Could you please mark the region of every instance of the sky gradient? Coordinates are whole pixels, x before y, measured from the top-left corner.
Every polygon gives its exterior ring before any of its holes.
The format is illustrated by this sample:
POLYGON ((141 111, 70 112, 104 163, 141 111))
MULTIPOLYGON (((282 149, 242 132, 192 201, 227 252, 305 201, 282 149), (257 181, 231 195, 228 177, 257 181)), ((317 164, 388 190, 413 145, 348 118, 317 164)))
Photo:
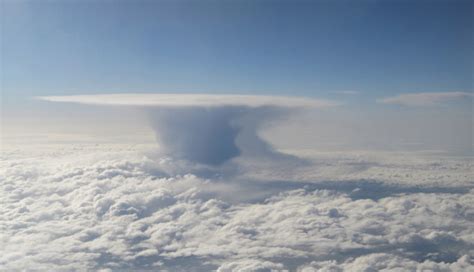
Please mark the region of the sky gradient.
POLYGON ((469 91, 472 87, 473 33, 472 13, 473 5, 470 1, 322 1, 90 1, 2 1, 2 70, 4 97, 23 96, 119 92, 157 92, 251 93, 320 96, 333 91, 357 91, 374 97, 403 92, 469 91))
MULTIPOLYGON (((472 131, 473 49, 473 1, 145 1, 8 1, 1 1, 1 85, 2 125, 5 132, 12 126, 27 128, 48 124, 67 125, 74 119, 91 125, 104 110, 73 105, 53 105, 32 98, 40 96, 89 95, 123 93, 169 93, 240 94, 296 96, 333 100, 342 105, 336 115, 325 121, 326 125, 335 120, 342 126, 345 117, 361 116, 352 123, 366 123, 365 127, 379 126, 376 131, 385 131, 393 126, 384 121, 385 117, 421 120, 403 129, 407 131, 419 129, 415 138, 423 138, 447 130, 465 136, 457 150, 472 149, 472 131), (421 129, 426 123, 432 129, 421 129)), ((332 129, 334 125, 322 128, 318 125, 317 131, 332 129)), ((444 140, 457 143, 450 136, 444 140)), ((359 128, 352 128, 350 135, 359 128)))

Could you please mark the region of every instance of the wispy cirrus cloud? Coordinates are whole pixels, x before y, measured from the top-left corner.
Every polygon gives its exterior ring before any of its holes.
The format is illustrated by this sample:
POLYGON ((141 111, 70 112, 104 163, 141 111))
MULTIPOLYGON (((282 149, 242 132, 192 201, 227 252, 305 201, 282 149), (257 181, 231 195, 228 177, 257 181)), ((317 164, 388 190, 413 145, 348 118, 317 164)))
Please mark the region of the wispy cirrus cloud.
POLYGON ((466 98, 473 97, 473 92, 424 92, 422 93, 417 93, 401 94, 396 96, 379 99, 377 101, 378 103, 391 104, 396 104, 408 106, 429 106, 438 105, 444 102, 466 98))
POLYGON ((341 91, 333 91, 332 93, 336 94, 349 95, 356 95, 360 93, 360 92, 352 90, 343 90, 341 91))

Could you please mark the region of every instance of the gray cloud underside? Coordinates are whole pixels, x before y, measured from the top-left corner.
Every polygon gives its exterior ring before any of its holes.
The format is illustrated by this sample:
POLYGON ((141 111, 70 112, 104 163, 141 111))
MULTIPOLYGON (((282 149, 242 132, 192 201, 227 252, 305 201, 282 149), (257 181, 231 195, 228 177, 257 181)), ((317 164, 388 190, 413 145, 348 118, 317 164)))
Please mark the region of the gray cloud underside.
POLYGON ((363 154, 313 154, 314 170, 306 165, 299 168, 280 166, 280 171, 273 172, 261 164, 244 165, 242 173, 209 179, 190 173, 189 165, 147 152, 149 146, 99 145, 61 145, 30 149, 19 147, 2 151, 0 163, 0 267, 4 270, 36 269, 41 270, 95 270, 100 269, 192 271, 263 271, 287 269, 301 271, 360 271, 365 269, 457 271, 468 271, 474 268, 471 257, 474 253, 474 193, 472 181, 472 161, 464 159, 417 157, 403 157, 363 154))
POLYGON ((207 165, 220 165, 239 156, 264 158, 272 160, 285 157, 273 149, 273 147, 260 137, 258 133, 262 126, 285 115, 290 115, 294 110, 277 107, 264 107, 252 108, 245 106, 221 106, 212 108, 196 107, 155 108, 147 110, 150 120, 150 124, 156 134, 157 140, 163 152, 176 158, 207 165))

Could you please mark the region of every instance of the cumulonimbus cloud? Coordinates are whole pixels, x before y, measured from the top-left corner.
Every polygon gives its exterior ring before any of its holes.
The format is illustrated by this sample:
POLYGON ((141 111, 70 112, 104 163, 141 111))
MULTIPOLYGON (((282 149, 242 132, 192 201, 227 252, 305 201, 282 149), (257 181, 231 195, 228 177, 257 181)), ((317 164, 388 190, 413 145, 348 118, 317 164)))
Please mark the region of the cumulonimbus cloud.
POLYGON ((100 95, 49 96, 37 97, 43 100, 55 102, 71 102, 85 104, 126 106, 143 107, 148 114, 151 126, 155 132, 162 151, 174 157, 198 163, 210 165, 218 165, 240 155, 280 158, 288 158, 273 150, 272 146, 259 137, 258 132, 263 125, 301 109, 328 107, 338 105, 335 101, 298 97, 272 96, 189 94, 102 94, 100 95))
POLYGON ((474 97, 472 92, 424 92, 422 93, 416 93, 402 94, 395 96, 376 100, 380 103, 391 104, 396 104, 408 106, 430 106, 437 105, 443 102, 470 97, 474 97))

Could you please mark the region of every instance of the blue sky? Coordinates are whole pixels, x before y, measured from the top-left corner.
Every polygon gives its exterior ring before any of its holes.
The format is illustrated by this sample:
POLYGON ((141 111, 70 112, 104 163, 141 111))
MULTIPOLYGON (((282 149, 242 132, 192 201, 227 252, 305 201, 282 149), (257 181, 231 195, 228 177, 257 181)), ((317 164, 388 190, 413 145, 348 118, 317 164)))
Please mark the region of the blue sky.
POLYGON ((41 95, 122 92, 187 92, 281 94, 321 97, 330 95, 332 91, 355 90, 372 99, 398 93, 413 92, 470 91, 472 87, 473 33, 472 15, 473 5, 471 1, 312 1, 34 1, 2 1, 2 85, 4 102, 13 102, 22 97, 41 95))
MULTIPOLYGON (((112 113, 103 108, 51 103, 30 99, 35 96, 115 93, 182 93, 245 94, 303 96, 341 101, 343 105, 328 115, 312 113, 304 126, 306 138, 290 141, 296 127, 278 134, 282 143, 297 142, 314 144, 317 137, 330 141, 340 138, 354 148, 379 142, 385 148, 398 142, 421 142, 420 149, 449 149, 461 152, 472 150, 473 120, 472 116, 474 5, 471 1, 208 1, 1 1, 1 87, 2 125, 4 132, 11 128, 75 133, 86 126, 95 132, 112 124, 119 126, 114 133, 123 133, 123 113, 112 113)), ((128 123, 138 122, 132 115, 128 123)))

